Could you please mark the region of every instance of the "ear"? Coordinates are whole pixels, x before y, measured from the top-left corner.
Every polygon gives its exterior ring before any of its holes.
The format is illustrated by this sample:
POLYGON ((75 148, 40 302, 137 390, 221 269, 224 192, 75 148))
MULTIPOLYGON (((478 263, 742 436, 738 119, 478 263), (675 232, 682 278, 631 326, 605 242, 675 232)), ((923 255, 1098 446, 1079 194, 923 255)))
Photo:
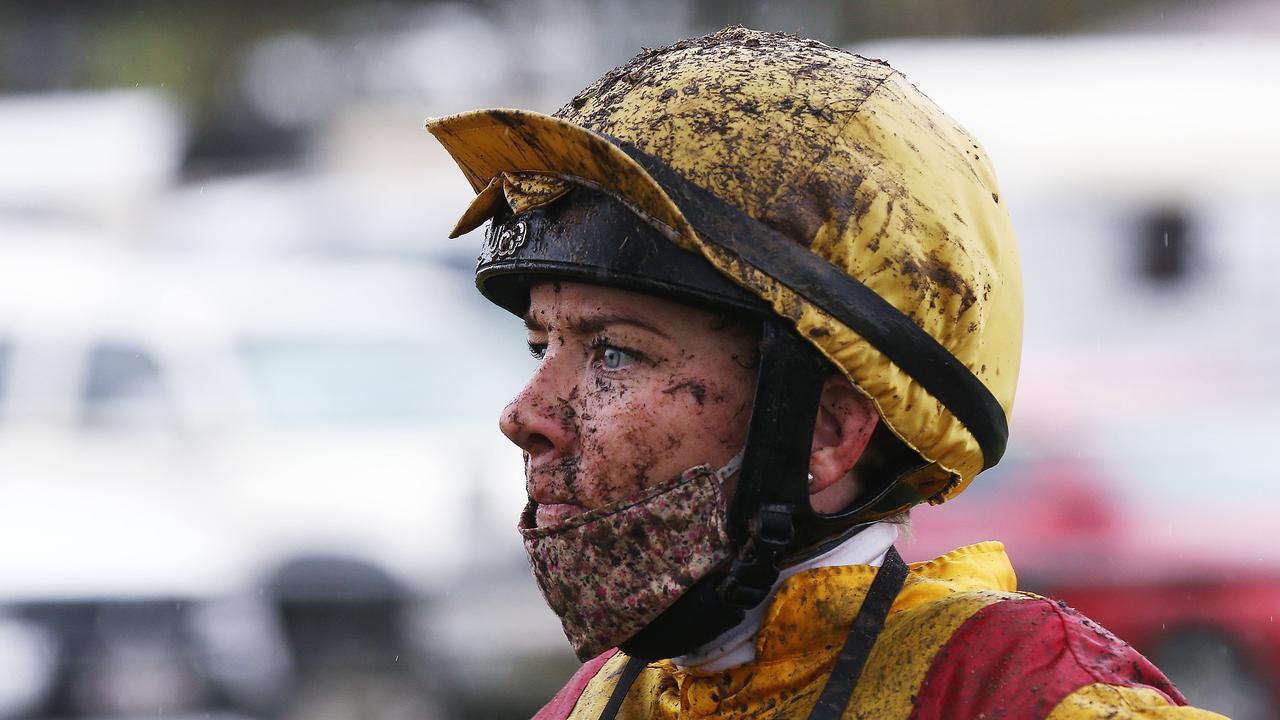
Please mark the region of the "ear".
POLYGON ((847 378, 839 374, 831 374, 824 382, 815 425, 811 451, 810 472, 813 478, 809 494, 816 495, 831 487, 849 474, 865 450, 879 419, 878 413, 870 399, 853 387, 847 378))

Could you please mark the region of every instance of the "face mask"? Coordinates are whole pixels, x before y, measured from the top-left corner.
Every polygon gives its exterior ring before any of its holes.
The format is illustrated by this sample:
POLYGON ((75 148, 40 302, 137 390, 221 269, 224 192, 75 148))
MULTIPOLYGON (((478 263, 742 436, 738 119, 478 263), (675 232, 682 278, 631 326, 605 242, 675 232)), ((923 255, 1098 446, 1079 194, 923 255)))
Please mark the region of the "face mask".
POLYGON ((674 480, 649 488, 640 494, 575 516, 563 524, 547 528, 533 527, 536 504, 530 501, 519 526, 537 583, 550 607, 561 619, 566 636, 583 662, 625 641, 656 618, 698 580, 732 556, 732 546, 727 531, 724 480, 736 472, 741 462, 741 453, 718 471, 704 465, 689 470, 674 480))

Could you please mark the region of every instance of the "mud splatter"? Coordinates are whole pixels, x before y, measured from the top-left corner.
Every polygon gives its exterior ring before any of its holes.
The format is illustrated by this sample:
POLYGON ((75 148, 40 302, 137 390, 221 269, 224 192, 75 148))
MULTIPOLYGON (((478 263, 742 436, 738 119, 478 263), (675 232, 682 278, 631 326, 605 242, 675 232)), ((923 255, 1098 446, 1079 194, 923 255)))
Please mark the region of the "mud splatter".
POLYGON ((579 497, 578 479, 580 472, 581 458, 578 454, 560 459, 552 468, 552 472, 559 476, 569 496, 574 498, 579 497))
POLYGON ((688 379, 662 390, 663 394, 672 395, 682 391, 687 391, 692 396, 699 406, 704 406, 707 394, 707 387, 705 383, 694 379, 688 379))
POLYGON ((570 396, 565 398, 558 398, 559 406, 556 411, 557 419, 563 432, 570 434, 577 432, 577 412, 571 404, 571 402, 576 396, 577 386, 575 386, 570 396))
POLYGON ((899 259, 898 266, 907 278, 913 290, 928 292, 930 305, 934 305, 938 298, 938 288, 944 288, 960 298, 960 306, 956 317, 962 316, 977 300, 976 295, 965 279, 935 257, 931 257, 921 260, 910 254, 905 254, 899 259))

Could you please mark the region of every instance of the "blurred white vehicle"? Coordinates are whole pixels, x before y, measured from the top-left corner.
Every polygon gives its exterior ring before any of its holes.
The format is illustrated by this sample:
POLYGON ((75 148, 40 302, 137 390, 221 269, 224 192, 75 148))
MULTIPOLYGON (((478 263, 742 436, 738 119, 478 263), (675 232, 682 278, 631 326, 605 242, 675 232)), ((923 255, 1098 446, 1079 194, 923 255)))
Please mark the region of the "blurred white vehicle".
POLYGON ((486 541, 487 507, 507 505, 509 519, 519 511, 520 483, 489 481, 520 477, 518 452, 497 452, 496 415, 519 378, 518 334, 507 333, 513 352, 497 352, 490 323, 507 321, 471 298, 465 276, 418 264, 372 259, 226 257, 143 253, 101 242, 31 237, 28 244, 0 246, 0 539, 9 550, 0 561, 0 593, 9 596, 205 592, 223 588, 297 551, 324 549, 368 556, 415 584, 427 585, 466 556, 468 544, 486 541))

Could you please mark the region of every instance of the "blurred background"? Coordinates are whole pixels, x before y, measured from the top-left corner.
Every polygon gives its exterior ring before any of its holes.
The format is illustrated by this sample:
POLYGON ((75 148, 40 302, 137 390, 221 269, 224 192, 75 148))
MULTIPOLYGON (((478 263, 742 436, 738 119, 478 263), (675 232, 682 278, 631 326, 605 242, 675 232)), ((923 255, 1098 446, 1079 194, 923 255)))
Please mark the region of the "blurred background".
POLYGON ((1280 471, 1273 457, 1280 431, 1280 304, 1273 295, 1280 258, 1280 141, 1280 5, 1271 0, 1014 2, 997 0, 896 1, 556 0, 461 2, 205 2, 5 0, 0 6, 0 718, 525 718, 545 702, 577 665, 530 579, 513 525, 524 500, 519 454, 496 431, 496 415, 531 370, 519 322, 486 305, 470 286, 477 238, 445 239, 471 191, 422 126, 423 118, 489 105, 552 111, 584 85, 641 49, 734 24, 798 33, 890 61, 987 144, 1020 235, 1027 292, 1026 352, 1009 456, 953 504, 918 510, 908 560, 926 559, 970 541, 1004 539, 1025 587, 1068 600, 1155 659, 1196 703, 1242 719, 1280 717, 1280 471))

